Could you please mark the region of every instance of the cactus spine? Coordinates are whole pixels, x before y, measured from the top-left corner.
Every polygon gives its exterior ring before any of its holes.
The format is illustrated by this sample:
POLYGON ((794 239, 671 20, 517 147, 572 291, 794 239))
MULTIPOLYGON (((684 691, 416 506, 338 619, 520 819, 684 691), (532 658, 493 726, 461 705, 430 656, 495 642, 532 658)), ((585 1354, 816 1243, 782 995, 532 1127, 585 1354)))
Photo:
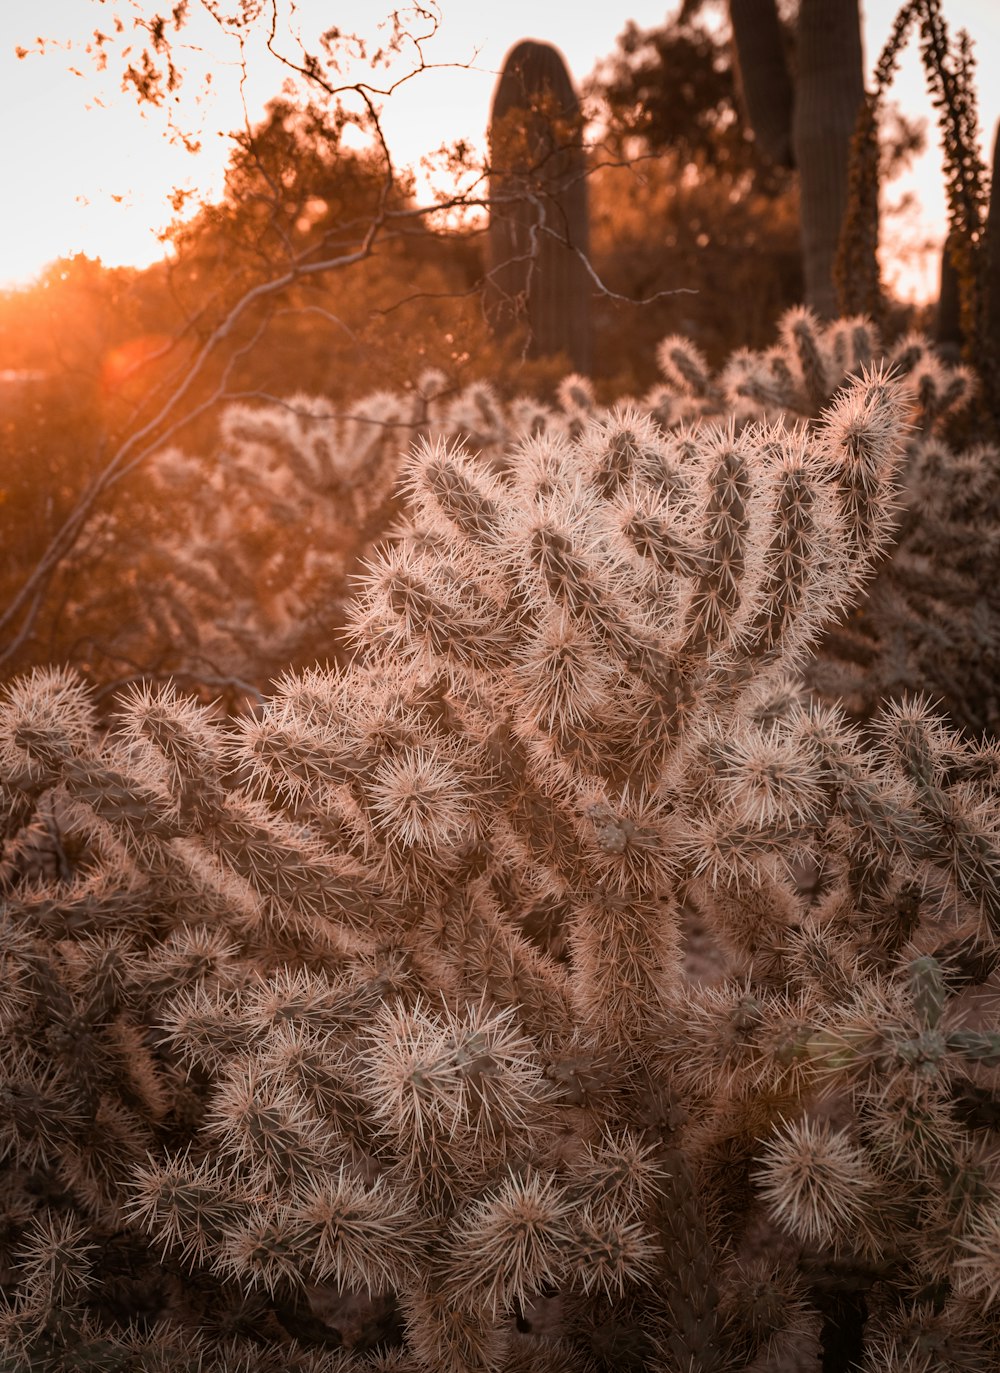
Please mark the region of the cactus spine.
MULTIPOLYGON (((350 618, 355 655, 338 669, 286 675, 259 710, 227 723, 168 688, 128 692, 110 729, 68 672, 39 671, 0 693, 0 786, 6 813, 0 926, 0 1363, 35 1373, 90 1366, 223 1373, 562 1373, 848 1367, 829 1332, 839 1297, 821 1282, 833 1270, 853 1295, 852 1365, 866 1371, 931 1367, 916 1355, 944 1341, 963 1370, 992 1369, 1000 1342, 1000 1165, 988 1141, 1000 1045, 992 1004, 964 997, 990 977, 1000 950, 1000 810, 996 745, 963 740, 918 701, 883 710, 866 736, 804 696, 792 675, 826 625, 852 602, 891 536, 896 482, 915 406, 932 415, 954 387, 907 341, 903 381, 870 364, 882 349, 868 320, 822 324, 800 309, 783 322, 780 348, 738 367, 738 414, 666 433, 633 405, 602 412, 579 379, 562 388, 563 418, 484 456, 453 433, 496 433, 504 417, 483 387, 435 418, 405 464, 402 525, 373 559, 350 618), (39 830, 62 834, 59 869, 44 882, 29 861, 39 830), (718 955, 714 975, 688 966, 699 926, 718 955), (769 412, 781 386, 812 420, 799 424, 769 412)), ((731 379, 674 339, 659 351, 681 415, 720 405, 731 379)))

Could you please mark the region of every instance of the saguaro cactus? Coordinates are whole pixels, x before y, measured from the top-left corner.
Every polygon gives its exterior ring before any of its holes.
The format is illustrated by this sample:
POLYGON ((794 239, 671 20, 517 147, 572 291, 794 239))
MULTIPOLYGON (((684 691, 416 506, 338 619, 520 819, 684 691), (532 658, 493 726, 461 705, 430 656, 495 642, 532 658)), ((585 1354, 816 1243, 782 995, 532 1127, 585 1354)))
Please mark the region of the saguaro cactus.
POLYGON ((794 93, 784 49, 781 26, 773 0, 731 0, 730 13, 738 66, 740 90, 746 114, 753 129, 756 145, 765 158, 776 165, 790 168, 794 166, 791 132, 794 93))
POLYGON ((986 350, 980 363, 983 374, 985 398, 996 430, 1000 433, 1000 189, 997 184, 1000 177, 1000 120, 994 134, 990 199, 985 228, 985 268, 986 350))
POLYGON ((953 238, 950 234, 942 248, 939 293, 935 309, 933 334, 935 342, 956 351, 960 350, 962 339, 960 313, 960 294, 958 274, 952 259, 953 247, 953 238))
POLYGON ((848 199, 849 149, 864 91, 858 0, 800 0, 797 33, 797 78, 792 99, 774 0, 731 0, 730 12, 747 112, 765 155, 787 166, 790 147, 800 176, 802 245, 807 304, 824 318, 836 317, 838 305, 833 276, 833 266, 848 199))
POLYGON ((823 316, 833 318, 838 312, 833 277, 833 265, 848 197, 849 146, 864 93, 858 0, 801 0, 798 23, 798 79, 793 122, 793 141, 800 179, 802 240, 807 302, 823 316))
POLYGON ((489 258, 487 305, 498 334, 527 325, 526 352, 535 358, 565 353, 578 371, 587 372, 590 366, 590 283, 585 263, 588 246, 588 203, 584 156, 580 136, 580 105, 560 52, 548 44, 527 40, 516 45, 507 56, 493 98, 490 127, 491 152, 489 258))

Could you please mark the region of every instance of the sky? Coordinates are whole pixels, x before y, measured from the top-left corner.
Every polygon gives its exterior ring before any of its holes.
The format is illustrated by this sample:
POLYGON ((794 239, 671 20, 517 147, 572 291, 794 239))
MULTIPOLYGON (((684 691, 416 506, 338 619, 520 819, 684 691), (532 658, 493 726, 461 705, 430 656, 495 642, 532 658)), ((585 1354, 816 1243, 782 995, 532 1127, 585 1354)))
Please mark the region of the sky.
MULTIPOLYGON (((164 254, 156 234, 172 219, 168 194, 175 185, 211 196, 219 192, 232 128, 257 117, 281 85, 282 71, 259 44, 241 53, 234 43, 226 46, 196 0, 182 55, 191 70, 176 116, 187 132, 197 131, 203 148, 195 157, 171 141, 164 111, 139 109, 133 95, 120 90, 120 67, 100 73, 84 49, 96 26, 109 31, 114 10, 130 19, 140 0, 32 0, 32 4, 0 3, 0 105, 5 133, 0 149, 0 178, 6 204, 0 219, 0 288, 26 283, 54 258, 82 252, 111 264, 145 265, 164 254), (192 104, 207 73, 211 80, 201 104, 192 104)), ((528 37, 556 44, 578 83, 609 53, 629 18, 642 27, 656 26, 678 7, 660 0, 627 0, 622 9, 598 0, 508 0, 487 6, 476 0, 442 0, 439 31, 424 49, 425 59, 444 69, 422 72, 385 101, 384 129, 397 164, 416 163, 425 154, 460 137, 482 146, 496 74, 512 44, 528 37)), ((885 278, 906 298, 927 299, 936 294, 939 251, 945 215, 940 155, 916 47, 911 37, 893 92, 904 113, 929 119, 928 151, 911 172, 889 190, 892 201, 909 192, 916 200, 909 214, 894 221, 894 242, 909 253, 884 253, 885 278)), ((1000 3, 996 0, 944 0, 942 9, 952 31, 965 26, 976 45, 981 126, 987 163, 1000 107, 1000 84, 988 78, 1000 68, 1000 3)), ((385 15, 389 0, 296 0, 304 29, 329 25, 332 11, 342 31, 360 30, 378 42, 377 21, 385 15)), ((862 0, 866 74, 870 71, 891 26, 897 0, 862 0)))

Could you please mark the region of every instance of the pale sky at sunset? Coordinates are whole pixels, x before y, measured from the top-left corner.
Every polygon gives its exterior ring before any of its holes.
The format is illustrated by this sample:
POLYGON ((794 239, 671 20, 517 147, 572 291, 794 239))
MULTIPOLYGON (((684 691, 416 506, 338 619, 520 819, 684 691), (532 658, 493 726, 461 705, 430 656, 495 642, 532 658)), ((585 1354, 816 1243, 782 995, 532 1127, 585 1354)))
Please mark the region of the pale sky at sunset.
MULTIPOLYGON (((140 113, 132 96, 120 93, 116 76, 98 74, 81 47, 96 26, 110 28, 112 5, 89 0, 5 0, 0 6, 0 95, 5 133, 0 152, 0 179, 6 204, 0 219, 0 287, 27 281, 51 259, 80 251, 112 263, 145 264, 163 254, 154 232, 172 218, 166 196, 177 184, 216 193, 229 146, 223 134, 242 122, 238 52, 221 44, 213 25, 185 30, 184 41, 208 48, 189 54, 194 63, 212 68, 212 96, 201 112, 183 111, 185 128, 202 118, 203 152, 195 158, 168 142, 162 117, 155 111, 140 113), (16 47, 32 47, 38 35, 73 44, 17 60, 16 47)), ((471 64, 471 69, 422 73, 387 101, 383 125, 394 157, 402 165, 458 137, 482 143, 496 73, 509 46, 526 36, 551 42, 561 49, 577 82, 613 49, 615 38, 630 17, 643 27, 655 26, 677 7, 659 0, 628 0, 619 8, 604 0, 570 4, 549 0, 510 0, 486 6, 476 0, 441 0, 442 26, 425 51, 428 62, 471 64)), ((967 28, 976 45, 981 123, 987 160, 1000 107, 1000 0, 943 0, 950 29, 967 28)), ((942 235, 944 200, 936 131, 931 124, 928 153, 908 179, 892 189, 892 198, 911 188, 921 201, 920 215, 904 231, 914 241, 942 235)), ((300 0, 299 11, 319 28, 335 22, 344 30, 375 25, 392 0, 300 0)), ((251 119, 259 116, 267 99, 277 92, 283 75, 266 53, 249 51, 244 96, 251 119)), ((905 113, 932 118, 913 38, 894 90, 905 113)), ((897 0, 864 0, 866 72, 870 70, 890 28, 897 0)), ((936 293, 937 253, 900 275, 887 255, 886 274, 905 293, 923 299, 936 293)))

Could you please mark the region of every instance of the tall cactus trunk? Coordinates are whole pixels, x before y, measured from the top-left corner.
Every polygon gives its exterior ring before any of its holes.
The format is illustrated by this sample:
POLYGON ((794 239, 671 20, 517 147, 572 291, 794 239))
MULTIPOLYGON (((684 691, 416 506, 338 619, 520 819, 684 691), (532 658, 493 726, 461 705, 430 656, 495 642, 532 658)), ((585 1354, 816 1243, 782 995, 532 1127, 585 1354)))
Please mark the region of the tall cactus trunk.
POLYGON ((591 371, 590 279, 585 260, 589 251, 588 199, 579 102, 563 58, 553 46, 529 40, 519 43, 508 54, 494 94, 490 125, 491 157, 489 251, 486 308, 496 333, 501 336, 526 327, 526 355, 546 358, 563 352, 577 371, 591 371))
POLYGON ((934 342, 957 361, 961 353, 962 339, 960 304, 959 278, 953 259, 953 235, 949 235, 942 248, 941 257, 939 294, 935 309, 933 328, 934 342))
POLYGON ((775 0, 730 0, 729 10, 746 114, 765 159, 799 169, 801 229, 806 302, 823 318, 834 318, 839 312, 834 267, 848 199, 850 146, 864 95, 861 36, 858 0, 800 0, 797 35, 797 77, 793 89, 784 55, 775 0))
POLYGON ((834 318, 839 311, 833 272, 839 237, 848 201, 849 149, 864 93, 860 23, 858 0, 801 0, 798 23, 798 77, 793 122, 793 146, 800 179, 802 241, 806 301, 822 318, 834 318))
POLYGON ((733 32, 740 91, 757 147, 765 159, 775 165, 790 168, 794 166, 792 139, 793 90, 775 0, 730 0, 730 15, 733 32))
POLYGON ((995 131, 992 159, 990 202, 986 220, 984 250, 985 342, 985 357, 978 360, 983 379, 984 400, 996 432, 1000 434, 1000 120, 995 131))

